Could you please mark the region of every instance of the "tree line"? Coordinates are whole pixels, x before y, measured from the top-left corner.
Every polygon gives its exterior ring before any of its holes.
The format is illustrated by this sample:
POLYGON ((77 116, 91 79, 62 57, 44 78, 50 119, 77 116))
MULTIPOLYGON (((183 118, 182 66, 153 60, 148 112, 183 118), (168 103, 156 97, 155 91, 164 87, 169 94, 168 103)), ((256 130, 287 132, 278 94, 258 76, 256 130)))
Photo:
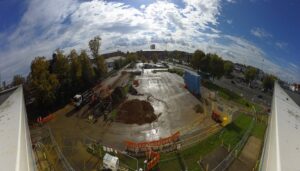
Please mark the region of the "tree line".
MULTIPOLYGON (((20 75, 15 75, 11 84, 13 86, 23 84, 24 92, 25 96, 34 99, 34 105, 39 108, 47 109, 60 104, 66 104, 74 94, 84 91, 92 86, 107 76, 107 67, 103 55, 99 55, 101 44, 101 38, 98 35, 88 42, 91 55, 88 54, 86 49, 79 52, 73 49, 68 54, 59 49, 56 50, 51 60, 47 60, 47 58, 42 56, 36 58, 32 61, 29 75, 26 79, 20 75)), ((180 54, 190 55, 189 62, 192 67, 196 70, 210 74, 213 79, 217 78, 218 79, 225 75, 230 77, 235 65, 230 61, 224 60, 216 54, 207 53, 207 54, 200 50, 196 50, 193 54, 188 54, 179 51, 167 52, 162 52, 168 56, 173 56, 173 58, 180 59, 180 54)), ((148 52, 138 51, 124 53, 126 57, 125 59, 119 59, 114 61, 114 69, 117 70, 129 63, 139 60, 143 62, 150 61, 145 56, 148 52)), ((244 73, 246 81, 250 83, 252 81, 257 77, 258 71, 256 68, 250 66, 246 68, 244 73)), ((265 88, 272 89, 276 77, 272 75, 266 75, 262 81, 265 88)), ((152 52, 151 59, 155 64, 158 60, 158 52, 152 52)))
MULTIPOLYGON (((209 73, 213 79, 217 78, 218 79, 225 75, 226 76, 230 76, 234 69, 234 64, 230 61, 223 60, 223 59, 216 54, 212 54, 210 53, 206 54, 202 51, 200 50, 196 50, 193 54, 191 59, 190 62, 191 66, 198 71, 203 71, 201 72, 209 73)), ((256 79, 259 73, 257 68, 251 66, 247 66, 244 72, 244 77, 246 82, 250 85, 252 81, 256 79)), ((274 82, 277 78, 275 76, 268 74, 267 74, 262 78, 263 88, 266 90, 270 90, 273 88, 274 82)))
MULTIPOLYGON (((35 57, 31 63, 29 75, 25 78, 20 75, 15 75, 11 84, 13 86, 23 84, 25 99, 32 99, 35 110, 42 111, 46 111, 57 106, 68 103, 74 94, 87 90, 107 76, 107 66, 104 57, 99 54, 101 43, 101 38, 98 35, 89 41, 89 48, 91 55, 88 54, 87 50, 82 50, 78 52, 74 49, 68 53, 64 53, 61 49, 57 49, 50 60, 43 56, 35 57)), ((127 56, 126 60, 116 60, 114 65, 115 69, 118 69, 132 61, 136 61, 136 55, 130 52, 127 56)))
POLYGON ((225 75, 229 76, 232 72, 234 67, 233 63, 230 61, 225 61, 220 57, 216 54, 212 54, 210 53, 206 54, 202 51, 200 50, 196 50, 193 54, 190 62, 191 66, 198 71, 200 70, 201 71, 207 73, 209 73, 213 79, 217 78, 218 79, 225 75))

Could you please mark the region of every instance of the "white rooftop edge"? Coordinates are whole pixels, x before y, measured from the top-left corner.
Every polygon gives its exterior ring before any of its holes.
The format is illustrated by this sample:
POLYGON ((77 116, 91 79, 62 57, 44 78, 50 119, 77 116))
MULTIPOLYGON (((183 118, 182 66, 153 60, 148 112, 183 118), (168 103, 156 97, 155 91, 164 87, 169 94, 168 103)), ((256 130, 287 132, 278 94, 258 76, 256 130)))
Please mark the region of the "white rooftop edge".
POLYGON ((275 83, 273 98, 272 103, 271 115, 269 119, 269 125, 266 134, 265 139, 265 143, 261 159, 260 171, 300 171, 300 107, 295 103, 279 85, 278 83, 275 83))
POLYGON ((32 171, 36 170, 36 166, 33 157, 32 147, 27 119, 22 87, 20 85, 0 106, 0 162, 1 170, 10 171, 32 171))

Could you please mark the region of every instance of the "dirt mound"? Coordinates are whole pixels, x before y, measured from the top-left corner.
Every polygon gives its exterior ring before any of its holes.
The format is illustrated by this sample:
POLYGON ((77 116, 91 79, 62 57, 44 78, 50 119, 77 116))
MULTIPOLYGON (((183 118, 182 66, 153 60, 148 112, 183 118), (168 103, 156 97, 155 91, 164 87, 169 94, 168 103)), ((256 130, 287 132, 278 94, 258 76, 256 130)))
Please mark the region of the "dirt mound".
POLYGON ((150 123, 157 119, 157 117, 154 113, 154 109, 150 103, 146 101, 143 101, 136 99, 132 100, 130 100, 126 101, 120 105, 117 116, 116 121, 128 124, 137 124, 141 125, 146 123, 150 123))

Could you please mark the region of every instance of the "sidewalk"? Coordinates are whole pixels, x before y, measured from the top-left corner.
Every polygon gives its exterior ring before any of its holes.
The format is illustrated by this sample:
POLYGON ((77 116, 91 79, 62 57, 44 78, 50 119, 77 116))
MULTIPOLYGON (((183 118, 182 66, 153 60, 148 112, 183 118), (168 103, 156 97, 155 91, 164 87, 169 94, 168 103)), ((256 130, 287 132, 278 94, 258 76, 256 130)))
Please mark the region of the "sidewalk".
POLYGON ((231 166, 229 167, 228 171, 241 171, 239 170, 247 171, 251 171, 256 167, 256 163, 259 158, 260 150, 262 146, 262 141, 259 139, 253 136, 250 136, 248 140, 239 157, 235 159, 235 160, 231 166))

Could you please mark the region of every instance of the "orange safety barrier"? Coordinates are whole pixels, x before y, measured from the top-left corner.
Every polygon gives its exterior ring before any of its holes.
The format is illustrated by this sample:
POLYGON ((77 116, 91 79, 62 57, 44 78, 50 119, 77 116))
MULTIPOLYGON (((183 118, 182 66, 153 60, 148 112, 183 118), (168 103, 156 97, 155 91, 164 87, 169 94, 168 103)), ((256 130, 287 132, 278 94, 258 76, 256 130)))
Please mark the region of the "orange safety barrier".
POLYGON ((42 117, 38 117, 37 120, 38 123, 45 123, 53 119, 54 117, 54 115, 52 114, 49 115, 43 118, 42 117))
POLYGON ((179 131, 175 133, 172 136, 158 140, 147 142, 138 142, 138 143, 130 141, 125 141, 126 147, 129 148, 143 148, 155 146, 159 146, 170 143, 174 142, 178 140, 180 135, 179 131))
POLYGON ((155 165, 157 165, 160 159, 160 154, 156 152, 150 151, 150 154, 149 155, 151 159, 147 164, 147 170, 151 170, 155 165))

